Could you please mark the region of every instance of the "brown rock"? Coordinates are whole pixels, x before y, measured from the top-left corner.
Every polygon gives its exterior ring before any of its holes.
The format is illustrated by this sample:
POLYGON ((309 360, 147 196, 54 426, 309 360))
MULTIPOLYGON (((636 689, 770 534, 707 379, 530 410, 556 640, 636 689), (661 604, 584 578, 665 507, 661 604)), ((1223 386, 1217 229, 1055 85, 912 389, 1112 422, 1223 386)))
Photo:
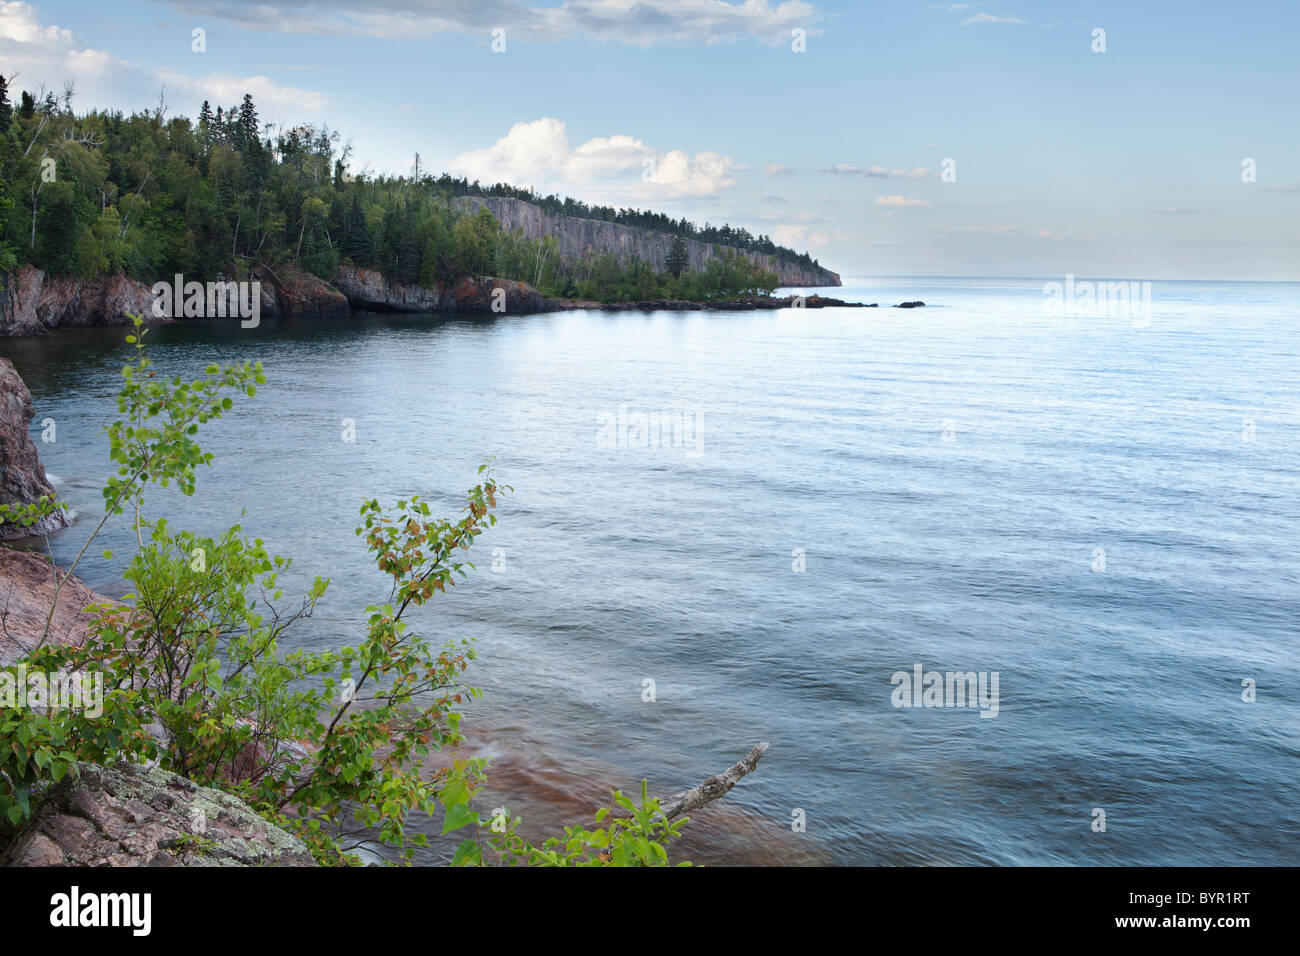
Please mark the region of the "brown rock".
MULTIPOLYGON (((41 463, 29 430, 34 411, 29 391, 10 360, 0 357, 0 504, 32 504, 44 495, 54 495, 55 491, 41 463)), ((14 524, 0 524, 0 541, 41 535, 68 526, 66 514, 60 510, 34 525, 25 528, 14 524)))
POLYGON ((448 284, 440 283, 431 288, 390 281, 380 271, 344 265, 340 267, 334 283, 354 308, 364 311, 414 313, 493 313, 493 303, 500 300, 504 314, 550 311, 559 306, 525 283, 489 277, 465 277, 448 284), (501 297, 496 295, 497 288, 503 291, 501 297))
POLYGON ((26 264, 16 272, 0 278, 0 335, 44 334, 53 328, 92 325, 129 325, 128 313, 141 315, 150 323, 163 321, 152 315, 153 298, 150 289, 142 283, 122 275, 100 276, 90 279, 48 276, 44 271, 26 264))
POLYGON ((93 591, 79 579, 53 567, 44 555, 0 548, 0 592, 5 625, 0 630, 0 666, 10 665, 36 645, 43 633, 57 581, 66 579, 61 590, 51 623, 49 643, 61 645, 80 645, 88 635, 95 616, 85 609, 90 605, 112 603, 111 599, 93 591))
POLYGON ((269 283, 275 294, 274 314, 290 317, 315 316, 338 316, 350 314, 351 310, 344 294, 316 276, 292 267, 282 267, 275 271, 265 266, 258 266, 254 271, 254 277, 263 283, 263 288, 269 283))

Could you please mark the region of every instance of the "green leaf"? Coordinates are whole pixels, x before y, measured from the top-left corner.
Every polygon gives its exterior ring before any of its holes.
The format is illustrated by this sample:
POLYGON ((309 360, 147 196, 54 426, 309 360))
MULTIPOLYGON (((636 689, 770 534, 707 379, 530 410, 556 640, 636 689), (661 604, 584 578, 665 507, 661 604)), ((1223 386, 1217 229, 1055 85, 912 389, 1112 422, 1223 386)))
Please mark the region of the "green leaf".
POLYGON ((453 858, 451 865, 458 866, 481 865, 482 861, 480 849, 477 843, 471 840, 466 840, 460 844, 453 858))
POLYGON ((470 824, 480 823, 478 815, 468 804, 456 803, 447 808, 441 834, 446 834, 470 824))

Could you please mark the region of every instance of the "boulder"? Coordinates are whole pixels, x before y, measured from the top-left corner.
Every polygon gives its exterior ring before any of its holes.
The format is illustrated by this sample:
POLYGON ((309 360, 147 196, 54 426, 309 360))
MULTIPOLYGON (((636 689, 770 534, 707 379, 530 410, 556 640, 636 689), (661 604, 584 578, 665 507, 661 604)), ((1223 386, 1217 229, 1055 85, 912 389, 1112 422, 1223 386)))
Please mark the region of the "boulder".
POLYGON ((916 300, 918 301, 911 301, 900 303, 894 307, 908 309, 913 308, 924 307, 925 303, 922 301, 916 300))
MULTIPOLYGON (((0 504, 32 504, 43 495, 54 495, 55 491, 40 461, 29 430, 34 411, 29 391, 10 360, 0 357, 0 504)), ((0 541, 42 535, 67 526, 67 515, 62 511, 58 511, 41 522, 26 528, 12 524, 0 524, 0 541)))
POLYGON ((307 848, 299 838, 264 819, 241 799, 160 769, 121 762, 111 766, 81 763, 77 777, 68 776, 50 789, 30 819, 0 855, 0 866, 316 866, 307 848))
POLYGON ((500 301, 502 305, 501 312, 505 314, 534 313, 554 310, 557 305, 528 284, 511 280, 482 276, 460 278, 444 289, 444 311, 466 313, 494 313, 494 302, 500 301), (498 297, 497 290, 503 293, 498 297))

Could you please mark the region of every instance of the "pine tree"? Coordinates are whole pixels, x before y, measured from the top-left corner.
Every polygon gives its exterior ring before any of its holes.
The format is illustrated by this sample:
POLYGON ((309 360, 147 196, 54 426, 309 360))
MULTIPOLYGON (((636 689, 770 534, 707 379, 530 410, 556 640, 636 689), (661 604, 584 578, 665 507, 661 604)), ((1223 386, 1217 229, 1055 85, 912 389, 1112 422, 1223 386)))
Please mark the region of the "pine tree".
POLYGON ((342 246, 342 255, 352 259, 357 266, 365 266, 372 262, 372 244, 360 198, 360 191, 354 188, 351 207, 348 212, 342 246))
POLYGON ((685 241, 681 235, 676 235, 673 240, 666 259, 666 269, 675 279, 681 277, 682 273, 689 270, 689 257, 685 241))
POLYGON ((242 151, 246 151, 259 145, 258 132, 259 128, 258 117, 251 94, 245 93, 234 124, 234 139, 236 148, 242 151))
POLYGON ((12 107, 8 100, 7 93, 7 83, 2 73, 0 73, 0 136, 4 136, 8 132, 12 116, 12 107))
POLYGON ((209 101, 205 99, 202 104, 199 117, 198 128, 198 137, 201 144, 206 148, 211 144, 212 136, 212 129, 213 117, 209 101))

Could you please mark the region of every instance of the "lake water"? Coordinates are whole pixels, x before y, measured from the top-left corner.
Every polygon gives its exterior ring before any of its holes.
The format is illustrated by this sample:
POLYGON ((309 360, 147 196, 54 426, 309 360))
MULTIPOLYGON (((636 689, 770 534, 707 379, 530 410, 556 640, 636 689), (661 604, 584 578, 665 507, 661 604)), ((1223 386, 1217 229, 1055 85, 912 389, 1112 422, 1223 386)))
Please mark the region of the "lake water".
MULTIPOLYGON (((474 551, 479 571, 413 619, 435 638, 477 637, 480 658, 469 672, 486 695, 470 709, 471 750, 499 758, 482 810, 504 802, 544 834, 584 819, 611 785, 670 793, 727 767, 762 739, 772 744, 756 773, 690 824, 683 854, 708 863, 1173 864, 1299 863, 1300 654, 1300 284, 1153 282, 1149 317, 1047 315, 1043 280, 858 279, 828 294, 882 304, 922 298, 929 307, 650 314, 585 312, 493 317, 374 316, 348 319, 176 324, 149 332, 159 369, 193 377, 208 363, 261 359, 269 383, 206 434, 216 465, 201 473, 195 500, 156 490, 153 510, 209 535, 237 521, 295 562, 298 582, 326 574, 334 585, 296 642, 319 647, 359 640, 366 606, 388 594, 354 533, 361 498, 428 494, 450 515, 486 457, 514 492, 474 551), (998 707, 895 707, 893 674, 924 671, 997 673, 998 707), (634 425, 652 413, 685 440, 640 443, 634 425), (343 441, 343 419, 355 421, 355 442, 343 441)), ((81 520, 53 542, 65 565, 82 544, 110 466, 102 433, 128 352, 121 329, 88 329, 0 342, 33 391, 39 451, 81 520), (58 440, 40 445, 42 419, 55 419, 58 440)), ((97 589, 120 594, 120 569, 95 556, 80 571, 97 589)), ((103 545, 126 548, 125 523, 103 545)))

